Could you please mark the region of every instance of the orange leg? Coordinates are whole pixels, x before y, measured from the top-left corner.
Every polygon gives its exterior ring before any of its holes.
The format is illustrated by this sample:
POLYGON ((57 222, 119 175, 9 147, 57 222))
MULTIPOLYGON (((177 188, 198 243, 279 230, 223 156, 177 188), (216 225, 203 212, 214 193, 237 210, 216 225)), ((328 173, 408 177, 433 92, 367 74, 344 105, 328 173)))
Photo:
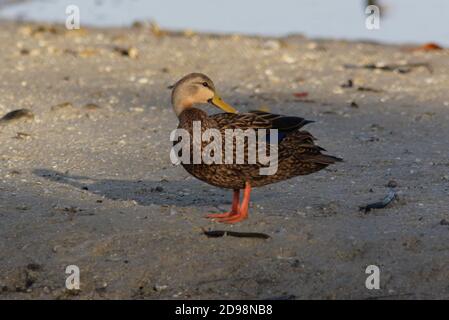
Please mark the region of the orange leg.
POLYGON ((247 219, 248 215, 248 211, 250 198, 251 188, 249 182, 246 182, 244 192, 244 197, 242 201, 242 203, 239 209, 237 214, 232 215, 219 219, 218 218, 218 222, 233 224, 244 220, 247 219))
POLYGON ((235 188, 233 196, 233 201, 231 211, 229 212, 218 214, 209 214, 205 217, 210 218, 225 218, 230 217, 236 215, 238 215, 239 211, 239 206, 240 190, 235 188))

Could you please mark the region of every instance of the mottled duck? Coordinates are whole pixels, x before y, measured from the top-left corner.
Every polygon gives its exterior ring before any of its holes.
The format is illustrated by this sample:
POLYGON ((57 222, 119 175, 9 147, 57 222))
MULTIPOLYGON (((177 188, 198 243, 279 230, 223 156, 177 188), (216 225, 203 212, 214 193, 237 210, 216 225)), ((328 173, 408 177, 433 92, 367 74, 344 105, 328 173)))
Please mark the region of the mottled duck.
MULTIPOLYGON (((225 223, 234 223, 247 219, 251 188, 286 180, 296 176, 314 173, 342 159, 321 153, 326 150, 314 144, 314 138, 309 132, 300 130, 303 126, 311 122, 299 117, 279 115, 260 111, 255 111, 244 113, 239 113, 232 107, 224 102, 216 92, 214 84, 210 78, 200 73, 193 73, 185 76, 172 86, 172 94, 171 98, 174 111, 179 119, 178 129, 184 129, 190 136, 194 136, 194 122, 200 123, 201 133, 209 129, 217 129, 225 142, 225 130, 230 129, 253 129, 257 132, 262 132, 267 137, 264 141, 268 146, 267 150, 271 152, 272 142, 268 133, 270 129, 277 129, 277 171, 273 174, 261 174, 261 168, 266 167, 266 163, 248 162, 249 156, 245 154, 243 163, 201 163, 182 163, 183 167, 193 176, 205 182, 215 186, 234 190, 232 207, 229 212, 218 214, 210 214, 206 216, 225 223), (208 115, 205 111, 201 110, 196 106, 209 103, 227 112, 212 115, 208 115), (240 204, 240 192, 243 188, 243 199, 240 204)), ((191 154, 194 147, 194 138, 189 140, 191 154)), ((246 138, 244 152, 248 153, 250 149, 246 138)), ((233 157, 236 152, 235 141, 233 141, 233 157)), ((203 147, 208 143, 203 141, 199 144, 203 147)), ((179 139, 173 142, 175 146, 181 139, 179 139)), ((261 139, 256 142, 262 144, 261 139)))

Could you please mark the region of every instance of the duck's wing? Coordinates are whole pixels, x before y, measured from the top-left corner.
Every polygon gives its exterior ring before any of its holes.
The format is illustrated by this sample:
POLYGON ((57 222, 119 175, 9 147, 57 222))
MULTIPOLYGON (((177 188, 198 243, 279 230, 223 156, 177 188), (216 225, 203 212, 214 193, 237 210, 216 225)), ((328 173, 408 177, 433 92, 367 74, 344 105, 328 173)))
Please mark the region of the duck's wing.
MULTIPOLYGON (((321 152, 326 150, 314 143, 315 138, 308 131, 298 130, 307 124, 314 122, 300 117, 279 115, 261 111, 251 111, 247 113, 222 113, 213 115, 208 118, 215 120, 215 127, 222 132, 227 129, 240 129, 245 130, 250 128, 255 129, 278 129, 279 158, 285 158, 293 156, 300 162, 314 162, 327 165, 343 159, 322 154, 321 152)), ((266 131, 267 139, 267 143, 270 143, 270 137, 269 130, 266 131)))
POLYGON ((282 168, 284 175, 286 171, 290 171, 291 176, 299 174, 307 174, 323 168, 333 163, 343 161, 341 158, 321 153, 326 149, 319 146, 314 143, 315 138, 310 132, 299 129, 309 123, 315 122, 298 117, 279 115, 261 111, 253 111, 249 113, 254 114, 259 118, 268 121, 271 129, 278 129, 278 142, 282 142, 279 149, 279 159, 292 157, 291 167, 282 168))
POLYGON ((219 129, 240 129, 244 130, 249 128, 256 129, 277 129, 280 134, 285 133, 283 134, 299 129, 309 123, 314 122, 300 117, 279 115, 261 111, 251 111, 247 113, 222 113, 213 115, 209 117, 215 121, 219 129))

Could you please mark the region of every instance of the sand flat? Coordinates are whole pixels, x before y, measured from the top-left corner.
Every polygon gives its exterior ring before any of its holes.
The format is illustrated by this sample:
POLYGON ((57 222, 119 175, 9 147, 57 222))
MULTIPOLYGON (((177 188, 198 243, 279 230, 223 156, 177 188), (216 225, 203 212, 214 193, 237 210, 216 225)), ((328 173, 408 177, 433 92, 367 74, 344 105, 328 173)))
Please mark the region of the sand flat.
POLYGON ((357 298, 448 298, 449 256, 449 197, 449 50, 410 51, 403 47, 369 43, 306 39, 297 35, 281 39, 184 33, 156 32, 149 27, 67 31, 59 25, 0 23, 0 117, 16 109, 32 110, 34 117, 0 125, 0 298, 61 298, 65 299, 110 298, 200 298, 251 299, 280 297, 328 299, 357 298), (224 211, 230 205, 232 194, 193 179, 182 168, 171 165, 169 133, 178 125, 170 106, 170 91, 165 88, 188 72, 204 72, 212 78, 224 99, 242 111, 263 108, 275 112, 294 115, 317 121, 307 127, 330 153, 346 160, 319 173, 254 190, 249 220, 234 226, 222 226, 203 218, 206 213, 224 211), (200 228, 269 233, 271 239, 206 238, 200 228), (431 68, 413 67, 399 71, 345 68, 345 64, 399 64, 428 63, 431 68), (359 206, 384 198, 392 184, 399 198, 386 208, 360 213, 359 206), (65 290, 65 269, 69 265, 77 265, 81 272, 81 292, 65 290), (381 269, 381 290, 365 289, 365 267, 376 264, 381 269), (342 86, 352 79, 353 87, 342 86))

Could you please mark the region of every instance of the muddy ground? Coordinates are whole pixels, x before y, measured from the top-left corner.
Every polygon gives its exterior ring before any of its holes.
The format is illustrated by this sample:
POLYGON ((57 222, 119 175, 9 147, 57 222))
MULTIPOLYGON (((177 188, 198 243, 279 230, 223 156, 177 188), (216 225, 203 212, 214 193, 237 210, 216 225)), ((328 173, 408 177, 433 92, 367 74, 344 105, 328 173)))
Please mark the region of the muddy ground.
POLYGON ((449 50, 424 51, 372 43, 314 40, 298 36, 276 39, 235 36, 196 35, 189 32, 172 34, 145 25, 127 29, 94 29, 67 31, 60 26, 0 23, 0 117, 15 109, 28 109, 35 115, 0 123, 0 299, 105 299, 114 298, 149 299, 204 298, 243 299, 360 299, 387 298, 394 299, 449 298, 449 50), (182 168, 171 164, 169 134, 177 125, 166 87, 193 70, 206 73, 214 80, 223 98, 242 111, 262 108, 280 113, 300 116, 317 121, 307 127, 330 153, 346 160, 318 173, 258 189, 254 189, 249 220, 230 227, 204 219, 205 213, 225 211, 230 205, 232 192, 212 187, 189 176, 182 168), (200 228, 260 232, 270 235, 271 239, 206 238, 200 228), (81 273, 81 291, 70 291, 65 288, 65 267, 77 264, 81 273), (392 186, 398 198, 385 208, 362 213, 358 206, 384 198, 392 186), (401 67, 395 70, 345 68, 345 64, 398 64, 427 62, 428 66, 401 67), (366 266, 377 265, 380 269, 380 290, 365 289, 366 266))

